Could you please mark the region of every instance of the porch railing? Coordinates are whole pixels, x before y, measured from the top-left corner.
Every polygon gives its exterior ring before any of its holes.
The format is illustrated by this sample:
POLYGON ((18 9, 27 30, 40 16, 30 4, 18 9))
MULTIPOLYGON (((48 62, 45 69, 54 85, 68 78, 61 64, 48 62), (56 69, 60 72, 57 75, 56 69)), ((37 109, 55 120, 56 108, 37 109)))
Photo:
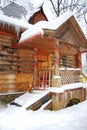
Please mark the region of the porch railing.
MULTIPOLYGON (((53 77, 55 74, 55 69, 53 68, 48 68, 46 69, 42 69, 38 71, 38 78, 37 82, 38 80, 37 87, 38 89, 43 88, 45 89, 47 87, 54 87, 52 86, 54 81, 53 82, 53 77)), ((81 70, 79 69, 72 69, 66 68, 68 69, 60 69, 60 73, 59 71, 60 74, 61 82, 62 85, 72 83, 81 82, 80 73, 81 75, 81 70)))
POLYGON ((48 68, 46 69, 42 69, 38 71, 38 81, 37 88, 39 89, 40 88, 44 88, 45 89, 47 87, 52 87, 52 77, 54 74, 54 69, 52 68, 48 68))
POLYGON ((69 68, 66 68, 68 69, 60 69, 60 74, 62 85, 65 84, 73 83, 80 82, 81 82, 81 76, 80 78, 81 73, 81 70, 80 69, 76 69, 72 68, 73 69, 69 68))

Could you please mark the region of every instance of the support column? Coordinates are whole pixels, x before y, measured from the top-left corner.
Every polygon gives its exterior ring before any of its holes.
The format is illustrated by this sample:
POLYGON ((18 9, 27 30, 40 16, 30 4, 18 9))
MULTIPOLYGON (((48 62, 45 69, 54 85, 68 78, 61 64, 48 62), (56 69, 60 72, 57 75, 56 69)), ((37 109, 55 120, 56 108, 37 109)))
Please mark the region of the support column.
POLYGON ((59 69, 60 65, 59 56, 59 49, 57 45, 55 45, 54 55, 54 59, 55 73, 53 79, 53 86, 56 87, 60 87, 61 85, 61 81, 59 69))
MULTIPOLYGON (((79 51, 76 55, 76 60, 77 66, 75 67, 82 69, 82 64, 81 53, 79 51)), ((79 81, 82 82, 83 78, 83 76, 81 74, 79 77, 79 81)), ((81 73, 82 73, 82 72, 81 71, 81 73)))
POLYGON ((81 53, 80 52, 76 54, 77 66, 77 68, 82 68, 81 57, 81 53))
POLYGON ((38 87, 37 86, 37 73, 38 69, 37 71, 38 67, 37 56, 38 55, 37 48, 35 48, 34 51, 34 88, 38 87))

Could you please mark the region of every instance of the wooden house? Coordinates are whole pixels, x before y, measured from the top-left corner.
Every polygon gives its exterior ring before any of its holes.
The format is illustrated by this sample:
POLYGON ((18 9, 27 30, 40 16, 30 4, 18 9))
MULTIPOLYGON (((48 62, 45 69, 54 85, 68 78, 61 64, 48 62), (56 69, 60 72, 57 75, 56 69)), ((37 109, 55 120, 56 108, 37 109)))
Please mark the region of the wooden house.
MULTIPOLYGON (((44 35, 42 36, 38 35, 38 31, 37 33, 33 38, 28 37, 23 41, 22 42, 20 41, 18 45, 18 48, 23 49, 27 49, 25 50, 31 49, 35 49, 35 53, 34 56, 36 65, 35 63, 34 66, 34 86, 36 87, 44 86, 45 89, 47 83, 48 86, 56 86, 60 87, 62 83, 63 84, 67 84, 70 83, 79 82, 81 81, 80 77, 81 71, 81 53, 87 51, 87 42, 86 38, 83 33, 81 29, 73 15, 71 15, 66 19, 65 20, 65 16, 58 18, 57 22, 56 23, 50 22, 50 24, 58 24, 58 27, 55 29, 47 27, 49 26, 48 22, 42 22, 42 28, 44 32, 44 35), (47 23, 47 26, 44 27, 44 24, 47 23)), ((41 22, 33 21, 37 23, 36 25, 38 28, 39 24, 41 27, 41 22)), ((35 20, 35 16, 34 14, 34 19, 32 20, 35 20)), ((68 13, 67 13, 66 16, 70 14, 68 13)), ((36 17, 38 17, 37 14, 36 17)))
MULTIPOLYGON (((23 42, 19 41, 20 37, 20 34, 30 27, 30 25, 26 27, 22 26, 21 27, 17 25, 12 24, 8 24, 8 22, 4 22, 4 25, 0 20, 0 93, 4 92, 4 93, 16 91, 14 92, 25 91, 32 89, 32 88, 37 89, 41 88, 41 87, 45 89, 46 86, 55 86, 60 87, 62 83, 63 84, 71 83, 80 81, 79 78, 81 66, 81 58, 80 56, 82 52, 87 51, 87 41, 81 29, 78 24, 73 15, 70 15, 68 18, 63 21, 63 16, 59 18, 59 23, 56 29, 42 27, 42 29, 44 33, 43 35, 38 35, 38 33, 35 33, 33 37, 29 37, 24 39, 23 42), (19 33, 16 33, 17 31, 16 32, 17 28, 19 33), (62 23, 61 24, 60 19, 62 19, 62 23), (67 69, 70 68, 72 69, 67 69)), ((32 29, 32 33, 33 32, 34 26, 36 27, 36 25, 35 24, 32 29)), ((58 23, 58 18, 57 21, 58 23)))

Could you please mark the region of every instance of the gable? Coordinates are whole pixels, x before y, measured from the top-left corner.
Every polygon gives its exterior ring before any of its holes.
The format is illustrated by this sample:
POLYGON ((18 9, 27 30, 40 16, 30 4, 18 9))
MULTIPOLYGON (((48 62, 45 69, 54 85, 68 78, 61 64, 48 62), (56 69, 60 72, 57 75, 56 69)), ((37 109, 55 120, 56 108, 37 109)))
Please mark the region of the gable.
POLYGON ((51 37, 59 39, 71 44, 79 47, 79 46, 87 48, 87 41, 81 29, 73 16, 64 23, 56 30, 52 32, 51 33, 50 35, 51 37))

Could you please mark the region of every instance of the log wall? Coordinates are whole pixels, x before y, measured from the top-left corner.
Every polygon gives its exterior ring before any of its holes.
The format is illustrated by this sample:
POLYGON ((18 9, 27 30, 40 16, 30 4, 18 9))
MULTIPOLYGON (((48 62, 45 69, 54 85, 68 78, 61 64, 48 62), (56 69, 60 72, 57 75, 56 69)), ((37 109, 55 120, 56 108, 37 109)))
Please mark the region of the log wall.
MULTIPOLYGON (((60 56, 59 62, 59 66, 62 67, 72 68, 76 68, 77 66, 77 57, 74 55, 70 56, 60 56)), ((53 67, 54 65, 55 60, 55 56, 54 55, 50 55, 50 67, 53 67)))
POLYGON ((72 68, 76 68, 77 64, 77 60, 75 56, 63 56, 61 57, 60 58, 60 67, 65 67, 72 68))
POLYGON ((17 92, 20 91, 25 91, 31 89, 31 86, 33 86, 33 82, 34 66, 34 58, 33 51, 24 50, 20 49, 13 49, 12 46, 16 40, 16 38, 9 36, 0 35, 0 93, 5 93, 17 91, 17 92))

